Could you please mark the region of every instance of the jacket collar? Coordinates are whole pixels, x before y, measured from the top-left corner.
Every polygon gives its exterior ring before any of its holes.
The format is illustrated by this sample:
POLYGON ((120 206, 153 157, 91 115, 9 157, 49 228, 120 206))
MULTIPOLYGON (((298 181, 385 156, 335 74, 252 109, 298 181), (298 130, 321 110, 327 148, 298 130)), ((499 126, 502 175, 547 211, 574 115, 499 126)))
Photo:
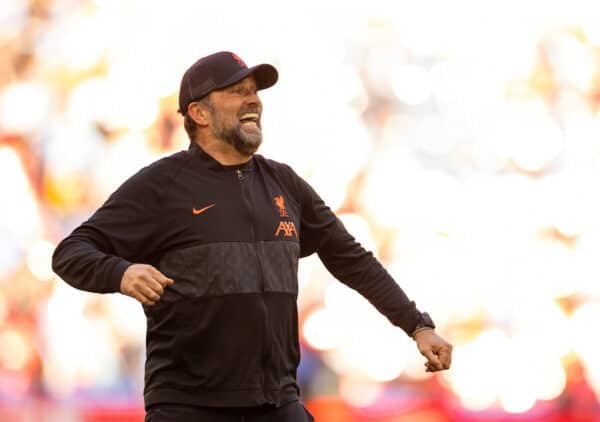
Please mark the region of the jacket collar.
POLYGON ((195 165, 217 171, 233 171, 237 170, 250 171, 254 168, 255 157, 254 156, 246 163, 234 165, 223 165, 217 161, 207 153, 195 142, 190 142, 188 149, 188 151, 195 165))

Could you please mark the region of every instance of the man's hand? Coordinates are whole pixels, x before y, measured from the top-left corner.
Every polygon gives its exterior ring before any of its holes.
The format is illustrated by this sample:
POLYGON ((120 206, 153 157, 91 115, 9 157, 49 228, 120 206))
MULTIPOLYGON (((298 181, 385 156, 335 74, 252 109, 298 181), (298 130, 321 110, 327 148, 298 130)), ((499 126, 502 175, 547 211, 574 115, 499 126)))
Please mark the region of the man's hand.
POLYGON ((154 305, 160 298, 164 292, 165 286, 172 285, 174 281, 164 275, 151 265, 143 264, 132 264, 126 270, 123 275, 120 286, 120 292, 134 298, 144 305, 149 306, 154 305))
POLYGON ((421 331, 416 332, 414 336, 419 352, 427 358, 426 367, 426 372, 434 372, 450 368, 452 355, 452 345, 447 342, 441 337, 437 335, 433 329, 426 329, 421 331))

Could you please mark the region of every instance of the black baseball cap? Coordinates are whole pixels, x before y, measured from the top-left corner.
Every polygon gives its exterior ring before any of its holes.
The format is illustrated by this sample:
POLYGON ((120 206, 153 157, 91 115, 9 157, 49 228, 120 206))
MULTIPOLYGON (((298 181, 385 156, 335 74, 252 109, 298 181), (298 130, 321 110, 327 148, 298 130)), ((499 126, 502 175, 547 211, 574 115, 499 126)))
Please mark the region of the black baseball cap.
POLYGON ((238 82, 253 73, 259 90, 271 87, 277 82, 278 73, 275 67, 269 64, 260 64, 249 68, 242 59, 234 53, 226 51, 221 51, 201 58, 192 65, 184 74, 181 81, 179 96, 179 113, 186 115, 189 104, 202 98, 214 90, 221 89, 238 82))

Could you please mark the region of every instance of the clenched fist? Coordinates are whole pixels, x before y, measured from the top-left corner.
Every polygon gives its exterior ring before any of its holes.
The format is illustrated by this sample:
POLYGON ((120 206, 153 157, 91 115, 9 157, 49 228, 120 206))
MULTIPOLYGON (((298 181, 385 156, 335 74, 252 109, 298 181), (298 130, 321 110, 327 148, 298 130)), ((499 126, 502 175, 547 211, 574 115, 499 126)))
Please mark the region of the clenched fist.
POLYGON ((453 346, 436 333, 433 329, 426 329, 416 333, 414 336, 419 352, 428 359, 425 364, 426 372, 435 372, 449 369, 451 365, 452 353, 453 346))
POLYGON ((123 275, 120 286, 120 292, 134 298, 144 305, 149 306, 153 305, 159 300, 167 286, 171 285, 175 282, 150 265, 146 264, 132 264, 126 270, 123 275))

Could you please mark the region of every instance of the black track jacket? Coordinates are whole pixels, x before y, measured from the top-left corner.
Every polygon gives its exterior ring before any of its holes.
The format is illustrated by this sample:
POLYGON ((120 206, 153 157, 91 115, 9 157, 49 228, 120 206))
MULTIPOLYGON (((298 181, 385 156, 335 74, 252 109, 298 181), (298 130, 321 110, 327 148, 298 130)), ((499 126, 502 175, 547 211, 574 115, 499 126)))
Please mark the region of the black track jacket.
POLYGON ((67 282, 78 289, 100 293, 119 292, 122 275, 131 263, 150 263, 175 282, 154 306, 144 306, 147 323, 146 355, 144 399, 146 408, 159 402, 206 406, 253 406, 268 403, 279 405, 299 398, 296 372, 300 359, 297 308, 297 268, 299 259, 316 252, 328 270, 338 279, 363 295, 395 325, 411 334, 421 314, 379 262, 356 241, 310 186, 288 166, 257 155, 243 165, 223 166, 192 142, 189 148, 154 162, 125 181, 93 215, 60 243, 54 252, 52 269, 67 282))

